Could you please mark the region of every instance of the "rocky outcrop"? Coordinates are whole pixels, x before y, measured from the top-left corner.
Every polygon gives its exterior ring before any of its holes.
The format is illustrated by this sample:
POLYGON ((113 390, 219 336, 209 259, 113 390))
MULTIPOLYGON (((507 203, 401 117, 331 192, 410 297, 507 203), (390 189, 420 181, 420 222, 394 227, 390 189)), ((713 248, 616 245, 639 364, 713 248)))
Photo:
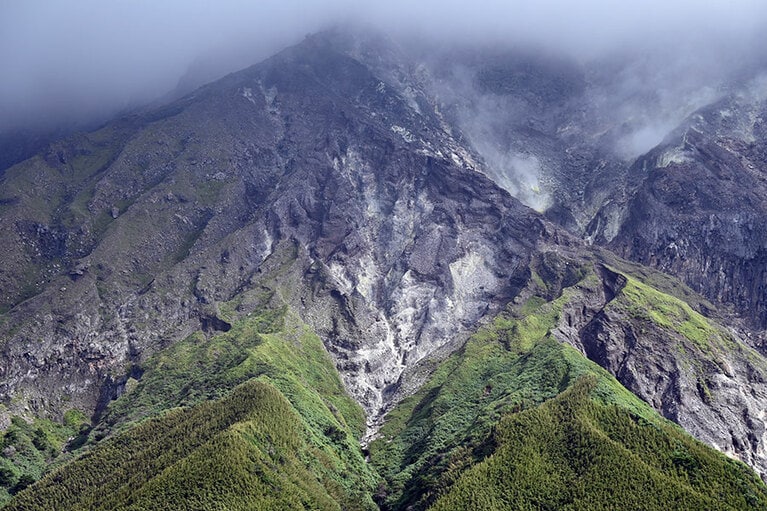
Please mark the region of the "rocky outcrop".
MULTIPOLYGON (((764 175, 765 103, 759 78, 742 86, 729 96, 698 111, 660 145, 637 161, 632 169, 637 184, 625 206, 614 209, 592 225, 597 241, 606 244, 620 255, 678 276, 694 289, 715 302, 728 306, 747 320, 751 327, 761 331, 767 324, 767 307, 765 303, 765 267, 764 226, 767 213, 764 200, 767 182, 764 175), (621 227, 610 232, 602 229, 608 222, 621 227)), ((753 342, 760 349, 762 340, 753 342)))
POLYGON ((67 171, 80 177, 54 208, 40 206, 36 229, 4 221, 8 238, 21 237, 26 241, 4 247, 10 264, 2 277, 21 290, 18 273, 47 271, 38 294, 12 307, 3 328, 3 397, 10 413, 59 414, 71 407, 94 411, 119 390, 129 372, 150 354, 195 331, 219 332, 254 306, 241 297, 265 285, 287 302, 320 334, 351 391, 375 422, 387 405, 387 394, 408 366, 473 330, 482 318, 499 310, 525 284, 529 256, 552 228, 477 171, 480 165, 444 124, 437 110, 415 89, 404 95, 405 71, 383 67, 380 76, 338 47, 339 41, 325 36, 312 38, 255 67, 229 77, 144 118, 130 119, 113 146, 102 141, 121 129, 119 125, 67 142, 62 158, 35 158, 8 172, 9 218, 26 216, 37 197, 57 188, 67 171), (23 181, 36 172, 42 177, 40 191, 22 191, 23 181), (97 149, 108 155, 99 166, 92 161, 97 149), (80 231, 86 240, 75 247, 69 242, 80 231), (220 308, 236 303, 226 318, 220 308))
MULTIPOLYGON (((562 310, 562 321, 554 333, 615 374, 631 390, 702 439, 763 469, 764 362, 731 334, 673 301, 672 319, 644 315, 627 293, 628 278, 603 264, 592 279, 583 279, 594 259, 586 246, 510 195, 496 167, 460 117, 474 106, 435 95, 440 69, 417 65, 385 41, 322 33, 252 68, 229 76, 163 108, 119 120, 98 131, 55 143, 45 152, 6 171, 0 191, 2 318, 0 322, 0 398, 5 406, 0 415, 59 416, 72 407, 97 415, 132 377, 140 377, 145 358, 198 331, 215 336, 258 308, 289 305, 322 339, 350 392, 365 407, 372 432, 391 403, 413 391, 440 357, 458 347, 469 334, 535 285, 544 300, 554 300, 566 289, 580 289, 562 310), (679 329, 685 313, 714 338, 700 345, 679 329)), ((700 245, 679 236, 667 252, 657 252, 659 240, 669 241, 675 212, 691 201, 676 201, 666 167, 658 166, 630 190, 647 190, 656 202, 618 201, 600 213, 607 221, 591 233, 628 256, 682 274, 692 284, 702 270, 699 289, 726 303, 730 292, 760 309, 759 283, 746 292, 745 282, 761 270, 744 269, 738 285, 720 254, 758 260, 758 216, 717 216, 700 245), (632 235, 630 229, 649 225, 646 238, 632 235), (718 267, 724 276, 719 284, 710 284, 718 267), (616 237, 606 226, 624 226, 616 237), (641 207, 659 207, 645 215, 641 207)), ((501 97, 496 104, 505 108, 519 90, 542 84, 554 73, 555 87, 525 95, 532 118, 553 108, 558 112, 535 126, 514 125, 510 133, 525 133, 531 148, 553 147, 566 138, 565 154, 541 160, 551 174, 566 161, 583 171, 588 161, 601 168, 590 182, 594 196, 552 217, 581 230, 596 203, 621 180, 599 187, 599 175, 606 175, 599 144, 588 137, 582 152, 577 150, 585 129, 567 130, 562 117, 590 91, 577 71, 561 74, 498 61, 476 72, 483 94, 501 97), (528 69, 526 79, 506 81, 528 69)), ((660 152, 656 161, 697 169, 686 156, 660 152)), ((700 166, 723 181, 735 166, 700 166)), ((563 173, 552 191, 583 184, 563 173)), ((703 224, 690 215, 689 233, 703 224)), ((648 301, 667 304, 660 292, 648 301)), ((555 202, 572 204, 564 193, 555 202)), ((689 135, 695 148, 703 143, 689 135)))
POLYGON ((652 406, 665 417, 679 424, 697 438, 755 467, 764 478, 767 473, 767 425, 764 420, 767 407, 767 363, 762 356, 748 346, 747 340, 707 319, 678 299, 645 286, 632 278, 599 263, 595 268, 599 278, 586 279, 578 285, 563 309, 558 327, 552 333, 555 337, 570 344, 614 375, 623 385, 652 406))

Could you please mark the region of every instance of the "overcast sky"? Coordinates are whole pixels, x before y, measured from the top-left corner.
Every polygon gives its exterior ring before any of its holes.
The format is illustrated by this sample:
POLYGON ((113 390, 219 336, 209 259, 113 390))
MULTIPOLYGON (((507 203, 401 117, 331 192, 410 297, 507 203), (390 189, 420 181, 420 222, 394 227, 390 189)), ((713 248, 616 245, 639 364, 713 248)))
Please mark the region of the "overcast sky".
POLYGON ((448 40, 500 42, 520 39, 591 57, 609 50, 665 46, 671 51, 683 47, 705 63, 708 53, 726 45, 736 53, 764 46, 767 11, 766 0, 505 0, 409 0, 356 1, 347 0, 215 0, 0 0, 0 131, 36 119, 102 115, 155 98, 173 89, 194 62, 216 62, 215 75, 256 63, 284 46, 300 41, 307 34, 337 23, 361 21, 388 29, 448 40))

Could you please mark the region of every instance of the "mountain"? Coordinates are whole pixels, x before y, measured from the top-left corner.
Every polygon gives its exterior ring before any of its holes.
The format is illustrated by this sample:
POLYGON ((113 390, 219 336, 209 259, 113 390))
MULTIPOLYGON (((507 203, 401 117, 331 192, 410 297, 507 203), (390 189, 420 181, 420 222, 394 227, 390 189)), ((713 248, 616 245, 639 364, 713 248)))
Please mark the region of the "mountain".
MULTIPOLYGON (((651 248, 676 221, 664 208, 644 216, 646 188, 664 172, 642 162, 661 161, 688 122, 650 151, 633 157, 624 147, 640 127, 613 128, 619 116, 605 105, 588 109, 610 87, 603 75, 551 57, 470 49, 451 57, 406 51, 384 37, 335 31, 317 34, 261 63, 223 78, 165 106, 117 119, 98 130, 62 139, 5 172, 0 189, 2 283, 0 415, 4 429, 0 476, 8 509, 459 509, 471 505, 605 509, 617 507, 743 509, 767 508, 767 489, 756 474, 767 474, 763 418, 767 397, 767 362, 758 350, 758 288, 717 295, 703 285, 696 260, 677 267, 628 248, 629 239, 651 248), (631 233, 651 221, 646 239, 631 233), (726 305, 749 303, 738 317, 726 305)), ((693 156, 678 157, 675 164, 698 168, 693 156)), ((745 244, 732 269, 751 259, 745 244)), ((753 115, 743 104, 730 117, 753 115)))
MULTIPOLYGON (((764 301, 765 258, 762 227, 765 216, 764 194, 765 186, 765 111, 764 78, 760 76, 750 80, 718 100, 697 111, 667 137, 664 142, 634 164, 643 168, 643 177, 622 209, 618 231, 612 236, 601 235, 602 241, 619 254, 678 276, 699 292, 718 303, 730 305, 756 330, 761 331, 767 324, 767 311, 764 301)), ((761 349, 763 342, 760 335, 754 342, 761 349)))

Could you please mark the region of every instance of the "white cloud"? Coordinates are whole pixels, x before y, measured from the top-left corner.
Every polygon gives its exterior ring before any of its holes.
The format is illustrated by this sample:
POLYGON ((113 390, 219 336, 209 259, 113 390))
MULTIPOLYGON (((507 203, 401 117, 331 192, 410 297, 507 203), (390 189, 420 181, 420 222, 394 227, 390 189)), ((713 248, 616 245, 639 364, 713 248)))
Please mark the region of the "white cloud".
POLYGON ((36 116, 71 116, 84 111, 108 111, 136 102, 144 101, 172 88, 197 56, 216 54, 221 73, 248 65, 293 42, 336 21, 360 20, 386 28, 448 40, 529 41, 587 56, 650 45, 704 52, 723 45, 740 49, 761 48, 759 33, 767 18, 767 4, 761 0, 648 0, 637 2, 598 0, 567 1, 563 0, 476 0, 472 2, 444 0, 354 2, 350 0, 220 0, 216 1, 186 0, 0 0, 0 126, 36 116))

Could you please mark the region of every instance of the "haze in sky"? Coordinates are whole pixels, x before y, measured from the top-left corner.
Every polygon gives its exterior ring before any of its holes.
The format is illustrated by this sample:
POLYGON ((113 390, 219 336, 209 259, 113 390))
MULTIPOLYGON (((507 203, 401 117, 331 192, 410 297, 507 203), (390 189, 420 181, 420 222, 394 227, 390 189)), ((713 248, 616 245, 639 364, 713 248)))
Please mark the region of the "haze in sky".
POLYGON ((500 44, 524 42, 566 52, 580 58, 595 58, 610 53, 652 51, 687 57, 701 66, 716 67, 751 57, 752 52, 761 50, 767 12, 767 3, 762 0, 648 0, 632 2, 601 0, 482 0, 469 2, 450 0, 355 2, 348 0, 220 0, 216 1, 174 0, 0 0, 0 132, 40 123, 67 122, 106 118, 118 111, 162 97, 180 85, 197 85, 260 61, 281 48, 300 41, 305 35, 337 24, 364 23, 401 36, 415 35, 444 43, 500 44))

